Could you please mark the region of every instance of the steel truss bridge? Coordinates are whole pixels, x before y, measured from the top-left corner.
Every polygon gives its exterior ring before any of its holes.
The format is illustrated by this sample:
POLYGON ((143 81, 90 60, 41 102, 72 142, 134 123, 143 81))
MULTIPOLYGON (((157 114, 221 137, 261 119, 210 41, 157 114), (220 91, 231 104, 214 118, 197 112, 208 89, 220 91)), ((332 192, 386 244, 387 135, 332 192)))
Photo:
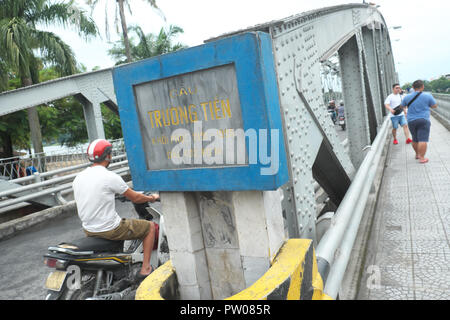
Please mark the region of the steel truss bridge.
MULTIPOLYGON (((245 32, 262 31, 271 34, 287 153, 290 179, 282 188, 283 197, 282 204, 286 230, 290 238, 308 238, 315 240, 320 274, 329 283, 328 294, 336 296, 350 257, 350 253, 383 150, 390 135, 389 123, 384 103, 385 97, 391 93, 392 84, 398 81, 388 28, 382 15, 374 6, 363 4, 349 4, 315 10, 229 33, 204 41, 208 42, 245 32), (346 132, 341 134, 327 113, 325 93, 333 85, 324 86, 324 69, 338 78, 336 94, 345 102, 346 132), (328 222, 325 229, 319 225, 325 218, 328 222)), ((110 68, 76 75, 42 83, 0 94, 0 116, 20 110, 40 105, 68 96, 75 96, 83 106, 89 139, 105 138, 100 107, 101 102, 117 112, 117 105, 110 68)), ((439 108, 434 114, 443 123, 450 127, 450 99, 448 95, 435 95, 439 108)), ((59 179, 53 184, 36 184, 36 188, 55 188, 56 193, 69 188, 68 180, 59 179)), ((5 187, 2 191, 3 203, 16 204, 21 200, 11 200, 12 193, 5 187)), ((126 162, 119 162, 121 170, 126 170, 126 162)), ((32 195, 25 194, 24 202, 32 199, 32 195)), ((20 188, 15 180, 13 188, 20 188)))

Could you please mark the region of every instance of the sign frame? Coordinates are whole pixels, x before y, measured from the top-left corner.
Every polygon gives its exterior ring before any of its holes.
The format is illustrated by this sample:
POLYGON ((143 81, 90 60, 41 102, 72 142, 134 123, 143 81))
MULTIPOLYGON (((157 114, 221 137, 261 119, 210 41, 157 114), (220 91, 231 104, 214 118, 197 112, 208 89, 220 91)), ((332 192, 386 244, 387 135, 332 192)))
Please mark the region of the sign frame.
MULTIPOLYGON (((277 83, 271 36, 263 32, 248 32, 242 34, 171 53, 116 67, 113 70, 113 79, 130 170, 133 181, 133 188, 137 190, 182 191, 204 191, 275 190, 287 182, 289 178, 287 167, 286 152, 277 83), (234 63, 244 131, 251 129, 257 130, 266 129, 269 148, 271 143, 278 143, 278 171, 272 175, 261 175, 261 169, 269 167, 259 162, 243 166, 171 169, 167 170, 148 170, 143 147, 143 141, 140 130, 134 90, 134 86, 152 81, 212 68, 234 63), (278 129, 278 142, 271 141, 270 129, 278 129)), ((249 150, 248 139, 246 139, 246 150, 249 150)), ((259 153, 259 142, 257 148, 259 153)))

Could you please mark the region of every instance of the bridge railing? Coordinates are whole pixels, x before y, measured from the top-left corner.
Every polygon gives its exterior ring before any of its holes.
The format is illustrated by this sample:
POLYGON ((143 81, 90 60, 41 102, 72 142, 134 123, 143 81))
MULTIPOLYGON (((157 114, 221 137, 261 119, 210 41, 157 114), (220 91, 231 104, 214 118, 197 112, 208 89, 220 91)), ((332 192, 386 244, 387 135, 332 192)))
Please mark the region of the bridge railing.
POLYGON ((386 140, 390 120, 386 117, 373 143, 369 146, 370 150, 366 155, 340 205, 336 211, 330 226, 321 239, 316 250, 318 269, 324 282, 324 293, 334 299, 337 297, 351 254, 353 246, 359 227, 361 220, 375 176, 386 140))
MULTIPOLYGON (((0 209, 9 207, 41 197, 46 196, 55 197, 60 204, 65 204, 66 202, 62 195, 72 192, 72 183, 79 171, 89 166, 92 163, 88 162, 77 165, 42 173, 37 172, 32 175, 12 180, 11 187, 7 190, 0 192, 0 209), (22 183, 26 184, 19 187, 16 186, 22 183)), ((113 161, 109 168, 116 173, 122 176, 129 174, 128 160, 126 160, 126 153, 113 157, 113 161)), ((1 212, 7 212, 6 209, 1 212)))
POLYGON ((450 128, 450 94, 439 94, 433 93, 433 95, 436 100, 438 107, 439 108, 433 109, 434 114, 437 114, 440 119, 441 120, 446 122, 448 126, 446 127, 450 128))
MULTIPOLYGON (((0 178, 7 180, 12 180, 34 174, 32 168, 39 172, 51 171, 83 163, 88 163, 86 152, 87 144, 84 145, 75 147, 62 152, 53 151, 51 152, 38 153, 31 155, 27 155, 15 157, 0 159, 0 178)), ((123 139, 119 139, 115 140, 111 140, 113 147, 112 155, 115 156, 125 153, 125 148, 123 139)))

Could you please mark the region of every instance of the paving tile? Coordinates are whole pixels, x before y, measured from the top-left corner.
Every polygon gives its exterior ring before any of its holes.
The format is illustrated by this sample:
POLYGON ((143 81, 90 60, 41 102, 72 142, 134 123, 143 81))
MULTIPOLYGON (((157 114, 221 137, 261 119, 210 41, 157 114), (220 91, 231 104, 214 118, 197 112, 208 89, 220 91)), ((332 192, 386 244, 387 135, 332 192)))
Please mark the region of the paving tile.
POLYGON ((414 252, 412 244, 410 240, 385 240, 383 241, 379 241, 378 244, 377 248, 378 252, 384 252, 403 253, 410 253, 414 252))
POLYGON ((450 254, 446 253, 413 253, 414 267, 414 278, 415 288, 419 290, 427 290, 432 288, 436 289, 445 290, 448 294, 449 299, 450 297, 450 254))
POLYGON ((449 285, 450 281, 450 275, 448 271, 440 270, 434 270, 427 268, 419 268, 421 269, 414 268, 414 287, 416 290, 420 290, 437 289, 442 290, 447 292, 447 297, 450 298, 450 289, 449 285))
POLYGON ((415 300, 415 294, 414 289, 409 287, 393 286, 382 286, 378 289, 374 289, 369 291, 369 295, 368 300, 415 300))
POLYGON ((413 253, 412 258, 413 256, 414 266, 416 268, 428 268, 432 270, 450 271, 450 254, 446 253, 413 253))
POLYGON ((419 240, 446 240, 446 234, 442 226, 438 225, 430 226, 432 225, 425 225, 425 224, 421 226, 416 226, 415 228, 410 230, 411 232, 411 238, 412 242, 419 240))
POLYGON ((420 289, 416 288, 414 291, 416 300, 448 300, 450 299, 450 295, 449 290, 443 290, 434 288, 420 289))
POLYGON ((379 239, 380 241, 391 240, 401 241, 410 240, 411 237, 409 228, 404 225, 400 228, 387 226, 382 227, 380 230, 380 234, 379 239))
POLYGON ((421 254, 430 254, 430 253, 447 255, 450 256, 450 251, 449 247, 448 242, 447 240, 416 240, 410 242, 411 247, 411 251, 414 253, 421 254))

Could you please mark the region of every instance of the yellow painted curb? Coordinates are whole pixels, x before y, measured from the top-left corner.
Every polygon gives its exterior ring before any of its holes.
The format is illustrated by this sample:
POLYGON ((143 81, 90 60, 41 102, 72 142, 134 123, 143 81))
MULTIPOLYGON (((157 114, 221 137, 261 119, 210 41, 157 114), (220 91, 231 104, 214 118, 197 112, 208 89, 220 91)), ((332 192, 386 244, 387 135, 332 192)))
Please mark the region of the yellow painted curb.
POLYGON ((312 240, 306 239, 290 239, 281 248, 272 265, 266 273, 251 286, 235 295, 231 296, 226 300, 263 300, 267 299, 296 300, 312 299, 315 300, 325 300, 332 299, 323 293, 323 283, 320 275, 318 271, 312 240))
MULTIPOLYGON (((308 239, 291 239, 286 241, 275 258, 272 265, 266 273, 252 285, 246 289, 226 299, 227 300, 270 300, 274 299, 285 300, 333 300, 323 292, 323 282, 317 268, 317 264, 312 240, 308 239)), ((136 294, 136 300, 153 300, 178 299, 176 277, 175 271, 170 260, 157 269, 144 280, 139 287, 136 294)))
POLYGON ((175 273, 175 269, 173 268, 171 260, 170 260, 158 268, 148 276, 144 279, 138 288, 136 293, 135 300, 165 300, 162 293, 164 287, 166 287, 169 280, 176 277, 175 273))

